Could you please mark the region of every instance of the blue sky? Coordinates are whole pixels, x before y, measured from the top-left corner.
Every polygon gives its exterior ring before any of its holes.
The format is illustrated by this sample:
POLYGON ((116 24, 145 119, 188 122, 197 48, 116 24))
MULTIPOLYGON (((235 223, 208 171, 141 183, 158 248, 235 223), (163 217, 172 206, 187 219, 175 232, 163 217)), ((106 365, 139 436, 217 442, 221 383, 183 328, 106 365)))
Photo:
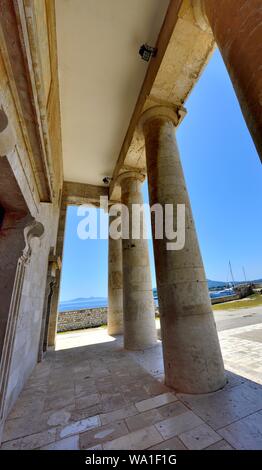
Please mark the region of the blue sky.
MULTIPOLYGON (((243 279, 242 265, 244 266, 248 279, 262 278, 262 170, 260 161, 240 110, 239 105, 220 54, 216 51, 200 79, 186 103, 187 114, 177 131, 177 138, 196 225, 207 277, 213 280, 227 280, 229 258, 232 265, 235 279, 243 279)), ((77 226, 80 220, 76 207, 69 207, 68 211, 63 262, 62 280, 60 299, 67 300, 79 297, 107 296, 107 268, 108 244, 107 240, 80 240, 77 235, 77 226)), ((155 279, 152 244, 149 240, 152 277, 153 286, 155 286, 155 279)), ((144 200, 148 201, 146 182, 143 188, 144 200)))

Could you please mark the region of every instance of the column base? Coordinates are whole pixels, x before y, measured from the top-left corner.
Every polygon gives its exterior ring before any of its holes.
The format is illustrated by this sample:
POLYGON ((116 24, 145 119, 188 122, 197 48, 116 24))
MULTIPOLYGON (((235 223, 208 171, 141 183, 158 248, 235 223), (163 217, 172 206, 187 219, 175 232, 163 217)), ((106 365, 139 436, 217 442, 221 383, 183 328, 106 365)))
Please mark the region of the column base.
POLYGON ((167 334, 162 333, 163 343, 163 350, 165 369, 165 384, 169 387, 173 388, 176 392, 192 394, 202 394, 214 392, 224 387, 226 380, 222 356, 220 350, 216 328, 212 313, 208 314, 196 315, 191 315, 174 318, 171 325, 163 327, 163 332, 166 328, 167 334))
POLYGON ((124 349, 130 351, 142 351, 150 349, 156 346, 157 345, 157 341, 155 341, 149 344, 139 345, 129 345, 124 343, 124 349))
POLYGON ((176 393, 180 393, 184 394, 195 395, 207 394, 215 392, 224 388, 227 382, 226 378, 224 377, 216 386, 210 387, 204 387, 200 389, 197 387, 187 387, 187 386, 179 388, 173 385, 173 381, 172 379, 170 383, 167 379, 164 380, 164 384, 169 388, 173 389, 176 393))
POLYGON ((118 336, 123 335, 123 327, 110 327, 110 328, 108 327, 107 329, 108 335, 113 336, 118 336))

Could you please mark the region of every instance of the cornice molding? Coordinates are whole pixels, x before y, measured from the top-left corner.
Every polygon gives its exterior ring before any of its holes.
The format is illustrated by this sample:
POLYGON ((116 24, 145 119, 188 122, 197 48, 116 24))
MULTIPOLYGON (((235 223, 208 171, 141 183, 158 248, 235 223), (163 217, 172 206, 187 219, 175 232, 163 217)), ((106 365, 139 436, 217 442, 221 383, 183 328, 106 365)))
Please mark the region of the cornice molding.
POLYGON ((169 105, 170 106, 164 105, 157 105, 147 109, 147 110, 143 112, 140 118, 139 123, 139 128, 143 131, 144 124, 155 119, 160 118, 167 120, 172 121, 176 128, 180 123, 186 114, 186 110, 183 106, 169 105))
POLYGON ((191 3, 195 20, 196 23, 202 31, 210 31, 211 33, 211 30, 208 19, 205 12, 205 7, 204 0, 191 0, 191 3))
POLYGON ((51 202, 53 198, 53 192, 51 178, 50 167, 47 161, 46 151, 38 99, 37 88, 33 71, 33 64, 28 37, 25 33, 27 29, 26 23, 21 2, 18 0, 0 0, 0 49, 5 65, 8 80, 19 118, 21 129, 24 139, 29 159, 34 175, 39 196, 41 202, 51 202))

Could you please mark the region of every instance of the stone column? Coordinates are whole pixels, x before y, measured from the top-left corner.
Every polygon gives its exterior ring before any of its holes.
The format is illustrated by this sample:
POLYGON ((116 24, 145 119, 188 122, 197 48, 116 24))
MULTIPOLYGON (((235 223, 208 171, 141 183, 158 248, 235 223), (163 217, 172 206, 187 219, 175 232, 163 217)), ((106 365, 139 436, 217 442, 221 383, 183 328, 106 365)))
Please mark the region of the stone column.
POLYGON ((157 106, 143 113, 141 120, 145 138, 149 193, 151 206, 157 203, 161 205, 164 211, 165 204, 173 204, 173 218, 172 222, 175 230, 177 221, 177 204, 185 204, 185 247, 177 251, 167 249, 167 242, 170 242, 165 235, 163 239, 154 238, 155 230, 153 217, 152 216, 155 261, 160 314, 166 384, 179 392, 192 393, 205 393, 214 391, 225 385, 224 368, 207 286, 206 277, 199 247, 188 194, 176 142, 174 125, 178 123, 177 113, 173 109, 162 106, 157 106))
POLYGON ((132 204, 143 205, 143 199, 141 189, 142 183, 144 176, 136 172, 127 172, 119 176, 119 180, 121 187, 121 199, 122 203, 128 210, 128 215, 124 217, 125 212, 122 212, 122 237, 123 283, 123 301, 124 323, 124 348, 131 350, 142 350, 154 346, 157 341, 155 322, 155 313, 149 260, 148 245, 147 240, 142 238, 142 224, 140 224, 139 231, 139 239, 132 237, 133 220, 132 219, 132 204), (124 228, 127 221, 129 226, 129 232, 127 235, 124 228))
MULTIPOLYGON (((118 335, 123 334, 123 297, 122 274, 122 239, 112 239, 109 232, 108 267, 108 309, 107 326, 109 335, 118 335)), ((111 216, 109 210, 109 224, 117 218, 117 216, 111 216)))
POLYGON ((202 13, 207 19, 212 30, 226 66, 239 101, 243 114, 257 150, 262 161, 262 39, 262 13, 261 0, 194 0, 193 5, 201 3, 202 13))
MULTIPOLYGON (((49 322, 48 329, 48 347, 53 348, 55 347, 55 343, 57 331, 58 309, 61 275, 61 266, 56 270, 56 281, 54 286, 53 291, 51 302, 49 322)), ((56 248, 56 256, 59 261, 60 259, 60 265, 62 259, 64 242, 64 237, 66 222, 67 205, 62 200, 60 211, 60 215, 58 229, 56 248)))
POLYGON ((56 274, 56 280, 52 293, 52 297, 50 303, 50 313, 48 329, 47 342, 47 346, 52 349, 55 348, 56 342, 57 327, 58 317, 58 311, 59 297, 60 289, 61 273, 60 269, 57 269, 56 274))
POLYGON ((50 316, 51 307, 51 303, 54 289, 56 281, 56 272, 58 268, 56 258, 54 254, 54 250, 53 246, 50 250, 48 264, 47 277, 45 293, 44 304, 43 309, 41 330, 39 343, 38 362, 42 361, 46 352, 48 343, 48 332, 50 316))

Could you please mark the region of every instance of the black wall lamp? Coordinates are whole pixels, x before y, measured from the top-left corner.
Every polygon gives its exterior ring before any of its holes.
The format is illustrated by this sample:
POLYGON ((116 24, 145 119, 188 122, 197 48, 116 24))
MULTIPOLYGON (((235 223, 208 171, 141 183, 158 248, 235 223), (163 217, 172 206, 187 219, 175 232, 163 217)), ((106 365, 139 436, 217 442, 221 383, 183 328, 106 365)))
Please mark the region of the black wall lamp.
POLYGON ((139 55, 140 55, 142 59, 148 62, 149 61, 151 57, 155 57, 157 52, 157 48, 150 46, 146 43, 142 45, 139 50, 139 55))
POLYGON ((112 178, 107 176, 105 177, 104 177, 102 181, 103 181, 104 184, 109 184, 112 179, 112 178))

